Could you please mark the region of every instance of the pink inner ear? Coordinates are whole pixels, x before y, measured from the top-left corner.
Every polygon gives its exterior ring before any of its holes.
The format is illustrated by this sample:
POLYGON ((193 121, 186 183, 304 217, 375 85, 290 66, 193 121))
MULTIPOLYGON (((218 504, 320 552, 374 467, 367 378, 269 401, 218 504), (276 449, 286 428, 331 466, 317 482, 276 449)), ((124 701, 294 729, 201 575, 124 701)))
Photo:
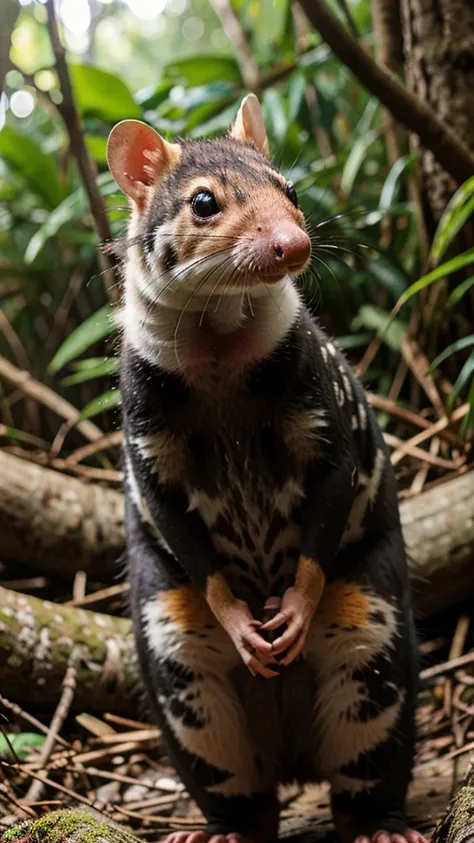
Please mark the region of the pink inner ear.
POLYGON ((127 151, 125 157, 125 171, 130 180, 134 182, 140 182, 148 186, 154 183, 156 176, 156 169, 160 158, 161 146, 161 139, 154 131, 145 126, 139 125, 136 129, 127 146, 127 151))

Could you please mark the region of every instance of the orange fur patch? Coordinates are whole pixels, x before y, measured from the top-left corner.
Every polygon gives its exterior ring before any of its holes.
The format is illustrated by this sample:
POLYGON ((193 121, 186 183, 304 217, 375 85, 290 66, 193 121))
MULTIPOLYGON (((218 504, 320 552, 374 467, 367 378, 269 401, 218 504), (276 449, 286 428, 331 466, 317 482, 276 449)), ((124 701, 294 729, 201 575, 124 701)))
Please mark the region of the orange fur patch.
POLYGON ((317 561, 309 557, 301 556, 299 558, 295 580, 295 588, 304 593, 314 607, 318 606, 325 588, 326 579, 325 575, 317 561))
POLYGON ((215 616, 219 619, 222 615, 222 613, 229 604, 233 603, 235 599, 225 578, 221 572, 217 572, 208 578, 206 593, 206 598, 211 609, 215 616))
POLYGON ((183 631, 190 629, 195 630, 202 629, 216 621, 213 615, 203 596, 195 586, 189 584, 180 587, 160 592, 158 599, 160 605, 176 626, 183 631))
POLYGON ((315 615, 316 622, 323 625, 331 623, 336 623, 342 626, 351 626, 364 627, 368 626, 369 606, 369 597, 357 583, 348 583, 339 579, 328 584, 324 591, 318 608, 315 615))

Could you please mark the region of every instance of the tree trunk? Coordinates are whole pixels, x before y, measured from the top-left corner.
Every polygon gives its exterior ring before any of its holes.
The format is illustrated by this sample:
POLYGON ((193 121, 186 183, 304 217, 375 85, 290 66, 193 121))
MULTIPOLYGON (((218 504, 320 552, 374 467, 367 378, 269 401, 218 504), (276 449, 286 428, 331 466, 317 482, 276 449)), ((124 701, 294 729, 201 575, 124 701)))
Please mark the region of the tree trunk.
POLYGON ((29 565, 40 573, 58 575, 69 579, 79 569, 85 569, 91 578, 106 582, 119 572, 116 562, 123 550, 124 536, 124 518, 123 497, 121 493, 92 483, 88 484, 59 472, 47 469, 25 460, 20 459, 0 450, 0 512, 1 558, 29 565))
MULTIPOLYGON (((401 0, 406 82, 411 91, 423 102, 429 105, 444 122, 451 127, 470 150, 474 152, 474 100, 472 94, 474 86, 474 5, 466 0, 401 0)), ((456 185, 454 181, 435 160, 432 152, 424 151, 422 157, 422 176, 424 193, 434 222, 438 221, 456 185)))
POLYGON ((75 694, 71 708, 91 712, 111 711, 115 713, 136 716, 137 704, 134 694, 137 689, 138 670, 136 666, 134 646, 130 620, 56 604, 0 587, 0 687, 17 700, 52 708, 57 704, 72 648, 78 651, 75 694))

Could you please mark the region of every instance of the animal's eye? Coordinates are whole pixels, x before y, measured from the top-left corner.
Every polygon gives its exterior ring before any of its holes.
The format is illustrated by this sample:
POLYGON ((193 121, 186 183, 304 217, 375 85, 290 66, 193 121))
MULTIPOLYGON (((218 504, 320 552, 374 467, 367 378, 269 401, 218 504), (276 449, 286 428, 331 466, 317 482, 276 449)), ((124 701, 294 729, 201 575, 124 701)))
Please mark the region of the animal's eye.
POLYGON ((293 184, 290 180, 286 184, 285 192, 288 199, 298 208, 298 200, 296 192, 293 184))
POLYGON ((194 214, 199 218, 208 218, 217 214, 220 210, 219 206, 212 192, 208 191, 200 191, 192 198, 191 206, 194 214))

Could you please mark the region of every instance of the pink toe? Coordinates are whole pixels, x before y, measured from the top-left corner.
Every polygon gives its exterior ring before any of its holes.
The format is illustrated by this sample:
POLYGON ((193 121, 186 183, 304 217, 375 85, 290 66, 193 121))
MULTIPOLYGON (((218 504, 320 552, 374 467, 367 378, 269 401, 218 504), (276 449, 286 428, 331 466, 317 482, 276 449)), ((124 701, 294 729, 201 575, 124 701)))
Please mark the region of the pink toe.
POLYGON ((391 843, 390 836, 386 831, 382 830, 375 832, 375 833, 372 838, 373 842, 374 843, 391 843))
POLYGON ((407 841, 405 837, 401 834, 397 833, 392 833, 391 835, 391 839, 392 843, 407 843, 407 841))
POLYGON ((360 835, 362 836, 358 836, 355 840, 354 843, 370 843, 370 839, 368 836, 360 835))
POLYGON ((417 831, 409 829, 406 836, 409 843, 429 843, 428 839, 424 835, 417 831))

